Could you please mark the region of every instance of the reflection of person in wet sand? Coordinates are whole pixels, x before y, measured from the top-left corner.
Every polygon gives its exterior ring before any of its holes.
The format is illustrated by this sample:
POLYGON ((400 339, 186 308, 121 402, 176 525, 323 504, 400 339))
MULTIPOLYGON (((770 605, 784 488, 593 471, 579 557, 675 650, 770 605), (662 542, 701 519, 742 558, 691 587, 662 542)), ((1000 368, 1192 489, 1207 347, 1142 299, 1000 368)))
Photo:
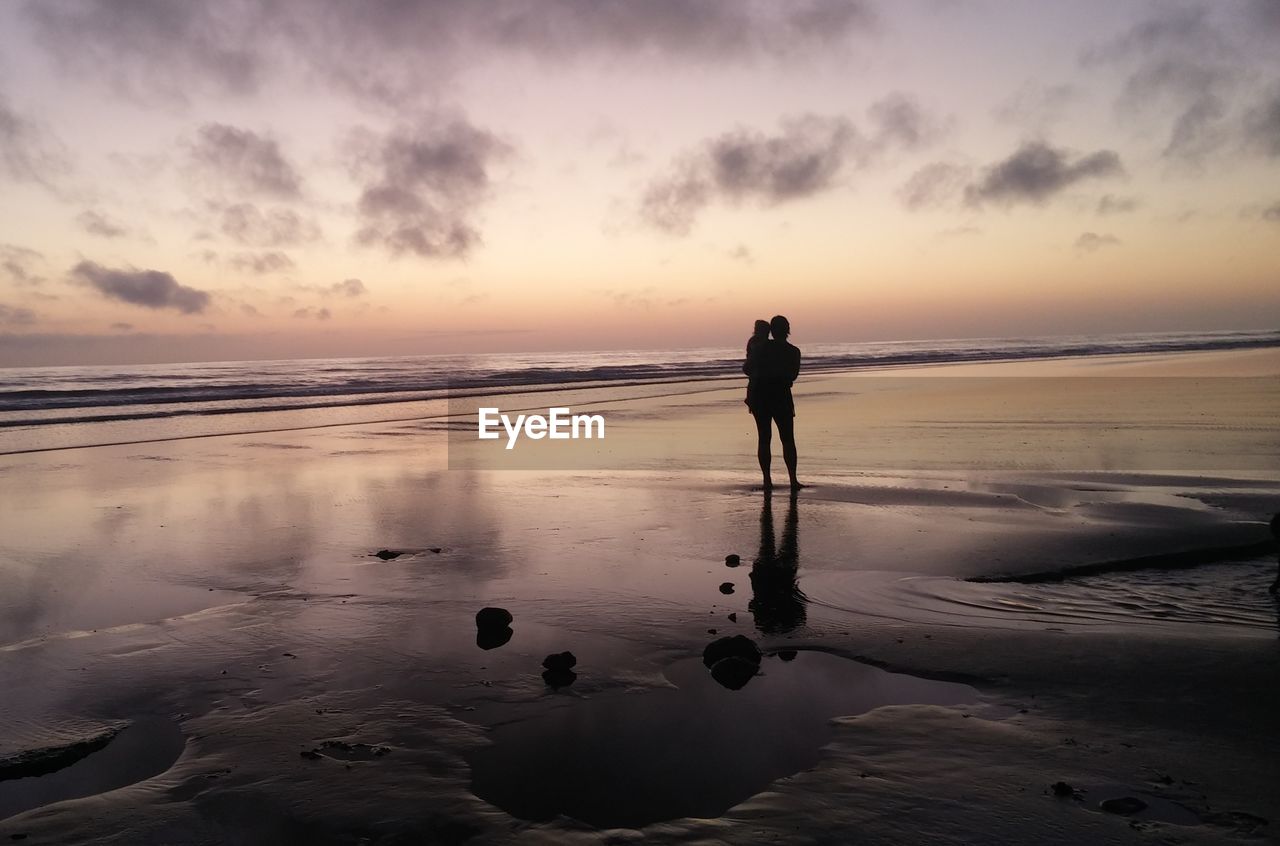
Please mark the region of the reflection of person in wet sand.
POLYGON ((766 497, 762 505, 760 546, 750 574, 753 597, 747 606, 754 616, 757 629, 764 634, 780 634, 790 632, 805 623, 807 599, 798 586, 798 521, 797 498, 792 495, 784 521, 780 546, 775 541, 771 499, 766 497))
POLYGON ((778 315, 769 322, 773 338, 760 344, 749 354, 744 369, 749 377, 748 406, 755 420, 758 436, 758 459, 762 473, 764 490, 769 491, 773 488, 770 474, 772 428, 776 423, 792 491, 803 487, 797 478, 797 452, 794 437, 794 405, 791 388, 800 371, 801 351, 787 341, 791 329, 787 318, 778 315))
MULTIPOLYGON (((1280 513, 1276 513, 1270 522, 1270 530, 1274 537, 1280 540, 1280 513)), ((1268 589, 1270 593, 1275 594, 1280 590, 1280 557, 1278 557, 1277 570, 1277 575, 1275 580, 1268 589)))

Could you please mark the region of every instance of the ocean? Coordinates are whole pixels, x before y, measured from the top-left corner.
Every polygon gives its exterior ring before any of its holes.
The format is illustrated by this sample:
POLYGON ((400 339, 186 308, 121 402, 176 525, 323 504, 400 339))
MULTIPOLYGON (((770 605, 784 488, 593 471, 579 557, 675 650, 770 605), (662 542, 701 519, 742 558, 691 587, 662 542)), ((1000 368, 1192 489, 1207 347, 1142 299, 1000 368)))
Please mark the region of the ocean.
MULTIPOLYGON (((616 385, 681 382, 696 379, 741 378, 741 349, 695 349, 687 350, 541 353, 219 362, 135 365, 0 368, 0 454, 101 441, 99 437, 47 437, 49 427, 89 428, 93 424, 330 409, 432 400, 460 391, 494 393, 561 386, 616 385)), ((804 372, 883 367, 914 364, 1011 360, 1131 353, 1235 349, 1280 346, 1278 331, 1216 332, 811 344, 798 340, 804 354, 804 372)), ((149 432, 156 436, 190 436, 193 427, 173 422, 168 430, 156 423, 149 432)), ((199 427, 201 433, 244 426, 199 427)))

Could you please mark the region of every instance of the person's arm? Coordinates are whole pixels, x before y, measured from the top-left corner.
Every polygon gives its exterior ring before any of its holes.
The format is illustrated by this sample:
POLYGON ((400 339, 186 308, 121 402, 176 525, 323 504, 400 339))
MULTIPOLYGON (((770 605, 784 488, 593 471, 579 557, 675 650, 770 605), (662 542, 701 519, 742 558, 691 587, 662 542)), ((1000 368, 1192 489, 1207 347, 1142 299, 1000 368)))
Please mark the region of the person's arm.
POLYGON ((746 349, 746 354, 742 368, 745 375, 752 378, 756 375, 759 344, 755 344, 748 342, 746 349))
POLYGON ((792 347, 794 352, 791 358, 788 375, 788 382, 793 383, 798 377, 800 371, 801 359, 801 353, 798 348, 792 347))

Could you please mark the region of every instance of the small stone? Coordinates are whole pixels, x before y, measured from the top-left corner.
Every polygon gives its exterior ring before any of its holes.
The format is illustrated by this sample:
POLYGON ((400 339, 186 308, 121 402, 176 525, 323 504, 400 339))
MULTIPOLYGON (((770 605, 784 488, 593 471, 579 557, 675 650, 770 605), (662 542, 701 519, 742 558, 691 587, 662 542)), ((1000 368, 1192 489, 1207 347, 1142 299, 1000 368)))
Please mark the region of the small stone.
POLYGON ((570 671, 576 664, 576 657, 569 651, 547 655, 542 664, 547 671, 570 671))
POLYGON ((737 617, 736 612, 731 612, 733 613, 728 614, 727 619, 731 622, 737 622, 737 617))
POLYGON ((717 634, 717 629, 713 628, 707 629, 707 633, 713 635, 717 634))
POLYGON ((1103 811, 1120 815, 1131 815, 1147 808, 1147 803, 1135 797, 1126 796, 1118 798, 1103 800, 1099 806, 1103 811))
POLYGON ((434 554, 439 554, 443 551, 441 547, 428 547, 428 551, 434 554))
POLYGON ((740 565, 741 561, 740 556, 736 554, 730 554, 726 556, 725 561, 726 566, 731 567, 736 567, 740 565))
POLYGON ((382 560, 392 560, 401 556, 403 552, 386 549, 382 549, 375 553, 375 556, 382 560))
POLYGON ((509 626, 513 621, 513 617, 507 609, 498 607, 485 607, 476 613, 475 620, 477 627, 481 629, 498 629, 509 626))
POLYGON ((1075 790, 1070 784, 1063 781, 1059 781, 1051 785, 1051 790, 1054 796, 1068 798, 1075 796, 1075 790))
POLYGON ((731 582, 723 582, 719 587, 719 591, 723 594, 728 595, 734 593, 734 584, 731 582))

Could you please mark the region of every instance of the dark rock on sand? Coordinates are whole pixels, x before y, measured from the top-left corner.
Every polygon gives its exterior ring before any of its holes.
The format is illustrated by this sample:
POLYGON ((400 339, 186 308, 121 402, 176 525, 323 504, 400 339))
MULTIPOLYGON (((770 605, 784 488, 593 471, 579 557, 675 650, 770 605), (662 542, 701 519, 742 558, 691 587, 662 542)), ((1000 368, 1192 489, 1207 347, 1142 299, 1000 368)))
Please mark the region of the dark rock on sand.
POLYGON ((482 650, 490 650, 498 648, 509 642, 513 636, 513 629, 507 625, 499 628, 481 628, 477 631, 476 644, 482 650))
POLYGON ((576 658, 570 651, 566 651, 559 653, 551 654, 547 656, 542 663, 545 669, 552 672, 569 671, 576 665, 576 658))
POLYGON ((572 685, 577 678, 577 674, 568 669, 547 669, 542 673, 542 677, 545 683, 551 688, 556 689, 572 685))
POLYGON ((507 609, 498 607, 485 607, 476 613, 475 619, 477 627, 481 629, 497 629, 509 626, 513 621, 513 617, 507 609))
POLYGON ((704 649, 703 658, 704 665, 710 668, 723 659, 734 657, 743 659, 758 666, 762 658, 762 654, 755 642, 741 634, 732 636, 720 638, 710 644, 704 649))
POLYGON ((394 551, 387 549, 382 549, 375 553, 375 556, 382 560, 392 560, 399 557, 405 553, 398 551, 394 551))
POLYGON ((719 589, 721 593, 726 595, 734 593, 734 584, 730 582, 725 582, 720 585, 719 589))
POLYGON ((1070 798, 1075 797, 1076 792, 1072 785, 1063 781, 1059 781, 1051 785, 1051 790, 1054 796, 1062 798, 1070 798))
POLYGON ((1121 815, 1131 815, 1147 808, 1147 803, 1135 797, 1126 796, 1118 798, 1103 800, 1099 806, 1103 811, 1121 815))
POLYGON ((737 618, 736 611, 732 613, 728 614, 727 619, 731 622, 737 622, 737 618))
POLYGON ((725 561, 726 566, 731 567, 736 567, 740 565, 741 561, 740 556, 736 554, 730 554, 726 556, 725 561))
POLYGON ((715 663, 711 668, 711 675, 720 684, 729 690, 738 690, 745 686, 757 673, 759 669, 759 664, 742 657, 731 656, 715 663))
POLYGON ((797 656, 797 650, 782 650, 777 653, 777 655, 782 661, 786 662, 793 661, 797 656))

